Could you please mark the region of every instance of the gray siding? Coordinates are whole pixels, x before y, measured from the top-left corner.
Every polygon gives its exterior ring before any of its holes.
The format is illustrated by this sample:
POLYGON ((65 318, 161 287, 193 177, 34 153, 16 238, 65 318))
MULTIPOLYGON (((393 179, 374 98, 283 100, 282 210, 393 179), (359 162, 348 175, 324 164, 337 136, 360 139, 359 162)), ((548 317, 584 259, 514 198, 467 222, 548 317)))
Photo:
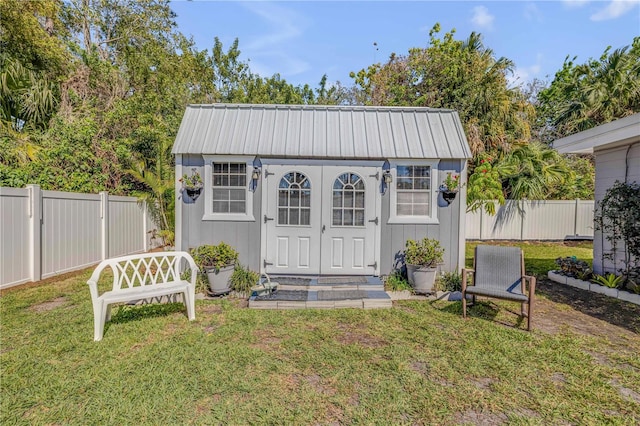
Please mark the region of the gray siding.
MULTIPOLYGON (((466 204, 461 207, 462 194, 458 194, 455 200, 449 205, 438 195, 438 224, 389 224, 390 210, 390 201, 389 190, 382 197, 381 262, 380 273, 385 276, 393 271, 394 261, 403 250, 407 239, 421 239, 425 237, 438 239, 445 251, 444 258, 444 264, 440 266, 440 271, 451 271, 460 269, 459 260, 460 251, 464 251, 464 245, 460 248, 459 243, 460 208, 466 209, 466 204)), ((443 182, 448 172, 459 174, 461 170, 459 160, 444 160, 439 163, 438 178, 438 186, 443 182)))
MULTIPOLYGON (((214 221, 203 220, 205 196, 201 195, 195 202, 184 202, 180 193, 176 202, 181 203, 182 213, 182 226, 181 249, 187 251, 200 245, 207 244, 217 244, 223 241, 235 248, 240 253, 239 262, 255 271, 260 271, 261 224, 260 219, 262 217, 261 210, 262 184, 258 186, 253 195, 254 199, 253 206, 253 215, 257 219, 253 222, 214 221)), ((183 171, 190 173, 192 168, 196 168, 199 174, 204 177, 204 159, 199 156, 183 156, 183 171)))
MULTIPOLYGON (((607 189, 611 187, 617 181, 630 183, 635 182, 640 183, 640 143, 636 143, 611 149, 595 150, 596 162, 596 170, 595 199, 597 203, 603 199, 607 189)), ((617 265, 610 261, 602 258, 603 254, 607 254, 611 253, 611 245, 603 236, 601 232, 597 230, 594 233, 594 257, 593 264, 595 273, 614 272, 623 267, 622 263, 618 260, 617 265)))

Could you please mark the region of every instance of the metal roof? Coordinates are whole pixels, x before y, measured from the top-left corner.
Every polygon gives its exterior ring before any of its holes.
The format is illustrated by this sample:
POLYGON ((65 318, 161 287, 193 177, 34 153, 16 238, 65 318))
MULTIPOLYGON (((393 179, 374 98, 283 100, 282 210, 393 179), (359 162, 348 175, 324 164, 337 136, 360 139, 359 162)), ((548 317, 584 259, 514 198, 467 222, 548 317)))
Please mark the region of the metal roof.
POLYGON ((367 159, 407 158, 450 159, 471 159, 471 153, 457 112, 452 110, 412 107, 385 107, 233 104, 211 104, 207 105, 187 105, 172 151, 176 154, 256 155, 263 157, 296 158, 367 159))

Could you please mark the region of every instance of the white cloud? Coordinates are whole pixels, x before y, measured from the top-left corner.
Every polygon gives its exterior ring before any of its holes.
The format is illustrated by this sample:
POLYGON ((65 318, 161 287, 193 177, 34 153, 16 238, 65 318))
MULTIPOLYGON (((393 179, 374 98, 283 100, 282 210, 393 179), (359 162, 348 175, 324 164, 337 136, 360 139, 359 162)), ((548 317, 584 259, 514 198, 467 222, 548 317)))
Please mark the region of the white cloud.
POLYGON ((590 2, 590 0, 562 0, 562 1, 567 7, 572 8, 578 8, 583 6, 590 2))
POLYGON ((542 14, 535 2, 527 2, 524 7, 524 15, 525 19, 530 20, 528 21, 542 22, 542 14))
POLYGON ((536 57, 536 63, 525 67, 516 67, 513 72, 513 75, 507 77, 508 83, 510 87, 514 87, 521 86, 534 79, 535 78, 540 78, 540 72, 542 71, 542 67, 541 63, 543 60, 543 55, 539 53, 536 57))
POLYGON ((481 29, 491 30, 493 27, 493 22, 495 18, 494 16, 490 14, 487 8, 483 6, 477 6, 473 8, 473 16, 470 21, 475 25, 481 29))
POLYGON ((590 19, 593 21, 600 21, 614 19, 619 17, 623 15, 631 10, 636 6, 640 4, 640 0, 612 0, 606 7, 591 15, 590 19))
POLYGON ((273 3, 253 2, 243 2, 242 5, 248 10, 261 18, 268 27, 268 31, 250 39, 243 49, 243 53, 250 57, 250 66, 252 71, 264 77, 269 77, 277 72, 286 79, 291 76, 300 74, 310 69, 312 65, 300 58, 295 49, 295 42, 302 38, 307 21, 304 16, 299 15, 292 10, 273 3))

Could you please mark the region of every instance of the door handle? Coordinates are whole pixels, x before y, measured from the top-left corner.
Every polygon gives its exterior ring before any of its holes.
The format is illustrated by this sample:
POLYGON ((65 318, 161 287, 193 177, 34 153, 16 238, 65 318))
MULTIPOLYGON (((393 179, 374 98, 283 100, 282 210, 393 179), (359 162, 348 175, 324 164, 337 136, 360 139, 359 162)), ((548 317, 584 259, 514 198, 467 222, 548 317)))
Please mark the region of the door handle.
POLYGON ((325 224, 324 226, 323 224, 321 231, 323 234, 325 232, 326 228, 325 224))

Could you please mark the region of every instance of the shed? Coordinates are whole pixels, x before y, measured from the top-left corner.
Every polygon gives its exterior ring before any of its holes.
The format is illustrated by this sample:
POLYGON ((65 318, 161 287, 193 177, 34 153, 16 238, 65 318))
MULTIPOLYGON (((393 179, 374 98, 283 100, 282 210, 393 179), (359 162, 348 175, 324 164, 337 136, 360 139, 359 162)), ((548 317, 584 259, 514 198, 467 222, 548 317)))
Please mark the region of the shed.
POLYGON ((464 265, 466 192, 464 185, 450 205, 437 189, 449 173, 457 175, 466 182, 466 164, 471 154, 458 114, 452 110, 411 107, 212 104, 187 106, 173 147, 176 163, 176 249, 188 250, 202 244, 216 244, 223 241, 235 247, 240 253, 240 262, 254 270, 275 274, 310 275, 385 275, 392 271, 407 239, 437 238, 445 249, 444 270, 456 270, 464 265), (180 182, 181 176, 198 173, 203 177, 204 187, 198 199, 190 198, 180 182))
MULTIPOLYGON (((614 185, 616 181, 627 183, 640 182, 640 113, 638 113, 557 140, 552 144, 561 153, 595 154, 595 198, 596 204, 603 199, 607 190, 614 185)), ((615 265, 603 256, 610 252, 611 248, 609 243, 597 228, 594 233, 594 254, 593 267, 595 273, 615 272, 623 265, 615 265)))

